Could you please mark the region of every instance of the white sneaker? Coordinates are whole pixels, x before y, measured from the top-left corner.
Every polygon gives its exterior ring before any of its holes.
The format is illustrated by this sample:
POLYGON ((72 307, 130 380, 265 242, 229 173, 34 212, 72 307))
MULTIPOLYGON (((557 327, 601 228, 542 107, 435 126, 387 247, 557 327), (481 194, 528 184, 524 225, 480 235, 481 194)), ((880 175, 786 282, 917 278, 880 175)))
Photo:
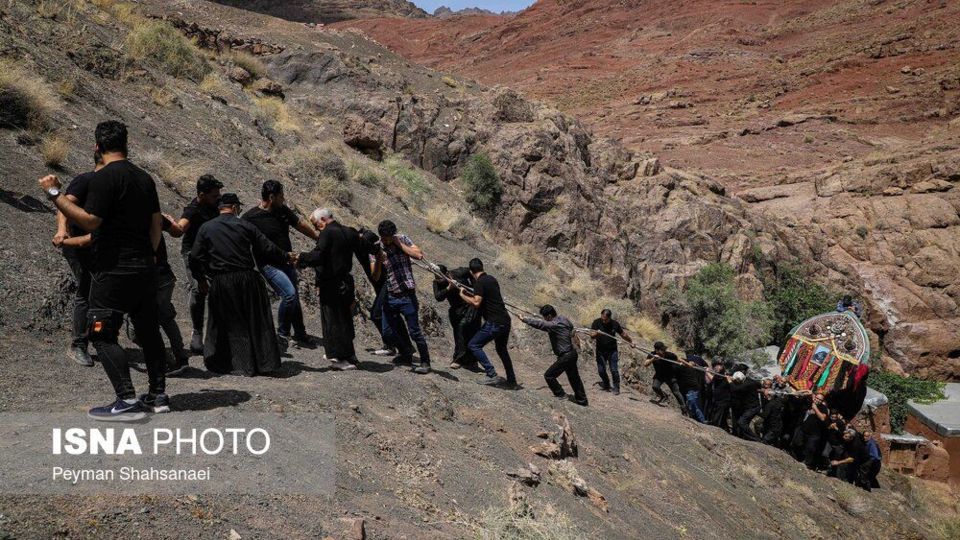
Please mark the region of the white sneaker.
POLYGON ((373 355, 378 356, 392 356, 396 355, 395 349, 382 348, 376 350, 372 352, 373 355))
POLYGON ((355 370, 358 368, 354 364, 344 361, 336 361, 331 363, 331 367, 342 371, 351 370, 355 370))

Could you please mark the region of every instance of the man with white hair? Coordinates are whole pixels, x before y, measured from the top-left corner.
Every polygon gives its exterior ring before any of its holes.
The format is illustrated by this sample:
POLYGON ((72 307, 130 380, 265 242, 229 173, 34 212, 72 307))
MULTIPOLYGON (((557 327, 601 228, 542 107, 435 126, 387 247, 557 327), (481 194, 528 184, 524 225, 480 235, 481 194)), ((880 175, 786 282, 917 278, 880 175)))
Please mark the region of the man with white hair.
POLYGON ((358 363, 353 344, 355 333, 353 324, 352 307, 355 297, 354 280, 351 274, 353 258, 360 257, 363 251, 361 237, 356 229, 343 225, 336 221, 332 212, 326 208, 318 208, 311 214, 310 221, 319 233, 315 247, 312 251, 299 254, 299 267, 314 267, 316 274, 316 286, 319 293, 323 337, 326 356, 332 360, 334 368, 342 370, 356 369, 358 363))

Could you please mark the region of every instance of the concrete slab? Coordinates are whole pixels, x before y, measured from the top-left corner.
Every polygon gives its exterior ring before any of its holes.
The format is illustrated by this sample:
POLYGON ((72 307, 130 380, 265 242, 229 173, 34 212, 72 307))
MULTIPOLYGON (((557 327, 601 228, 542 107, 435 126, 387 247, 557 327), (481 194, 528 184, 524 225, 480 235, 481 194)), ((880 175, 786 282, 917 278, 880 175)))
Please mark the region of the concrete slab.
POLYGON ((910 400, 907 405, 908 413, 913 415, 921 422, 940 435, 946 437, 960 437, 960 383, 947 383, 944 392, 946 399, 930 404, 921 404, 910 400))

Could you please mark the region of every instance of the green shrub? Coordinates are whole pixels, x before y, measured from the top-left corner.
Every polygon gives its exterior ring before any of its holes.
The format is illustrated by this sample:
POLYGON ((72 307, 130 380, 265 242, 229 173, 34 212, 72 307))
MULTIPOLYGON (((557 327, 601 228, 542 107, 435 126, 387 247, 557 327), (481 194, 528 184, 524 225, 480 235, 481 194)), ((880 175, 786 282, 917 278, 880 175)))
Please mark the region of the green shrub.
POLYGON ((661 304, 664 317, 676 336, 678 344, 685 348, 716 356, 730 357, 739 356, 751 349, 766 345, 769 341, 773 322, 768 303, 761 301, 746 301, 739 298, 737 294, 734 269, 727 264, 713 263, 702 268, 688 282, 684 290, 674 288, 666 294, 661 304))
POLYGON ((153 66, 167 74, 174 77, 200 80, 211 68, 204 58, 200 55, 194 44, 168 23, 161 21, 145 21, 132 28, 126 40, 127 56, 133 60, 153 66))
POLYGON ((489 158, 485 154, 479 153, 470 157, 462 173, 462 179, 465 185, 466 193, 466 198, 473 210, 486 214, 492 214, 500 203, 503 190, 501 181, 489 158))
POLYGON ((781 345, 785 342, 791 329, 797 324, 814 315, 831 311, 835 308, 836 296, 822 286, 810 281, 799 267, 790 264, 777 267, 772 275, 764 280, 764 296, 770 307, 773 319, 772 336, 772 344, 781 345))
POLYGON ((907 408, 907 401, 913 400, 919 403, 930 403, 945 398, 943 391, 945 383, 921 379, 913 377, 903 377, 889 371, 874 369, 869 376, 869 386, 882 393, 888 397, 892 430, 897 433, 901 433, 906 420, 907 408))
POLYGON ((392 156, 384 163, 390 176, 395 182, 396 187, 402 188, 403 193, 394 193, 401 197, 408 196, 416 206, 421 206, 424 200, 424 196, 430 193, 432 189, 420 172, 412 167, 404 160, 398 156, 392 156))

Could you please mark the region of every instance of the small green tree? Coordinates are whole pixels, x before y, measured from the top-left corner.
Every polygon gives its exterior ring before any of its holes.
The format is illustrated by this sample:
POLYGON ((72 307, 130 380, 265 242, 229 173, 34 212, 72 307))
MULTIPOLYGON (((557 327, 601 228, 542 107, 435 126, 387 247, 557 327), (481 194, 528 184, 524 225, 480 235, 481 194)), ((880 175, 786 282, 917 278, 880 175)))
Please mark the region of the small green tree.
POLYGON ((778 266, 771 275, 764 279, 764 297, 770 307, 773 318, 772 343, 777 346, 785 343, 790 331, 795 325, 812 316, 835 309, 836 296, 824 287, 811 281, 796 265, 787 264, 778 266))
POLYGON ((662 306, 664 314, 675 334, 680 345, 695 352, 727 357, 741 355, 748 350, 765 345, 769 341, 772 322, 769 306, 764 301, 744 301, 737 295, 734 269, 727 264, 713 263, 702 268, 688 282, 684 290, 674 289, 667 294, 662 306))
POLYGON ((466 191, 466 198, 473 210, 486 214, 492 214, 500 203, 503 190, 501 181, 489 158, 484 153, 479 153, 470 157, 462 173, 462 178, 466 191))
POLYGON ((902 377, 892 372, 881 369, 873 369, 869 376, 869 386, 875 390, 882 393, 888 398, 890 411, 891 429, 896 433, 901 433, 906 420, 908 401, 913 400, 919 403, 931 403, 945 398, 943 391, 946 383, 921 379, 913 377, 902 377))

